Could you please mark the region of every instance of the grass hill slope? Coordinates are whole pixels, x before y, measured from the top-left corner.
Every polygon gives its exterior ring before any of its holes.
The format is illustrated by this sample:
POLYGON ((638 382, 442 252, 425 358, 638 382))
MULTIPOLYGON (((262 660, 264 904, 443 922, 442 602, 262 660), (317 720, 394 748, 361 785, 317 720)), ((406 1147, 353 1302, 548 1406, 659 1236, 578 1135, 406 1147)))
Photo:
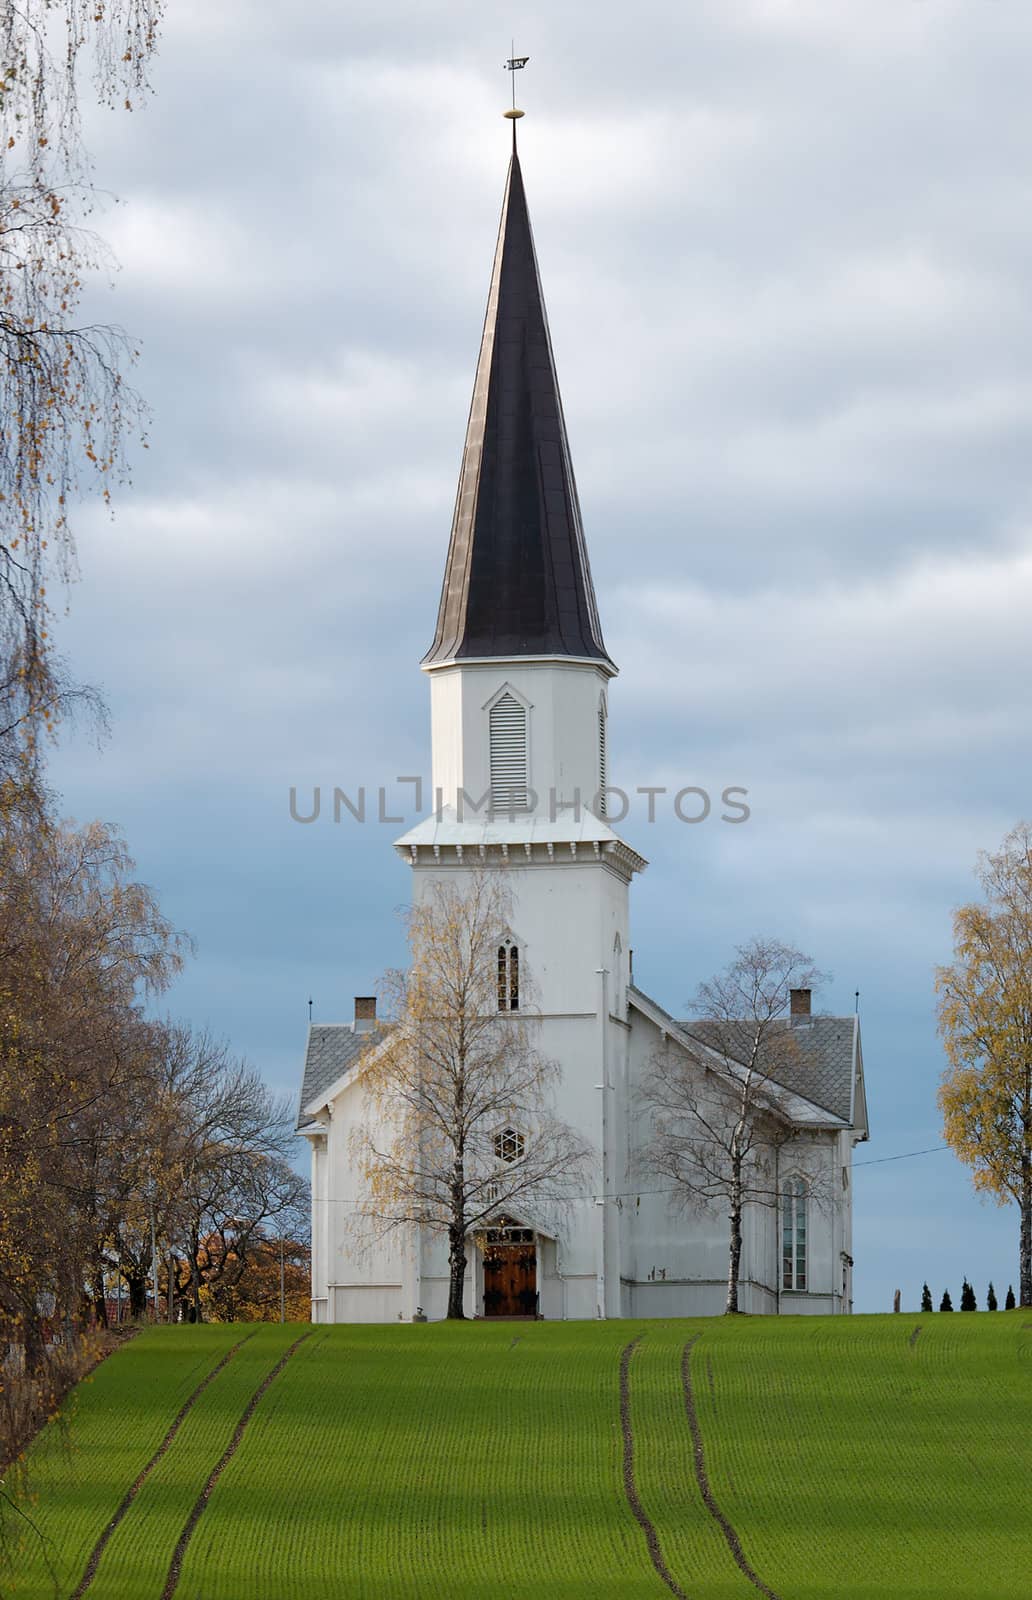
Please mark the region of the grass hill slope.
POLYGON ((6 1511, 7 1550, 0 1593, 8 1600, 324 1600, 327 1595, 386 1600, 515 1600, 591 1596, 593 1600, 754 1600, 1025 1599, 1032 1567, 1030 1520, 1032 1321, 1015 1314, 586 1324, 489 1324, 320 1328, 256 1326, 151 1329, 103 1364, 35 1443, 28 1464, 34 1498, 24 1503, 42 1538, 6 1511))

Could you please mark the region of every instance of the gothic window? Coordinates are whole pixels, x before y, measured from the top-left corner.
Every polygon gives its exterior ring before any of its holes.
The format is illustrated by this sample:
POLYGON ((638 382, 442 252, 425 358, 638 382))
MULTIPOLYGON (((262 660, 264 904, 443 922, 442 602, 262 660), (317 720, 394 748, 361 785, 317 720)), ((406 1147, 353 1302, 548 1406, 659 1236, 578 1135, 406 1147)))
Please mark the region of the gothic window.
POLYGON ((499 1011, 515 1011, 519 1009, 520 1000, 519 979, 519 948, 512 940, 506 940, 497 949, 497 994, 499 1011))
POLYGON ((613 1008, 616 1015, 624 1017, 626 1008, 626 998, 624 984, 622 945, 619 933, 614 937, 613 958, 613 981, 614 985, 613 1008))
POLYGON ((599 770, 600 777, 599 792, 599 815, 604 817, 606 812, 607 763, 606 731, 606 704, 604 695, 599 698, 598 717, 599 770))
POLYGON ((509 1126, 494 1136, 494 1148, 496 1157, 500 1161, 511 1164, 522 1159, 524 1153, 525 1143, 523 1134, 509 1126))
POLYGON ((492 705, 489 712, 489 772, 492 810, 509 811, 526 808, 528 803, 528 763, 527 708, 507 689, 492 705))
POLYGON ((807 1185, 801 1176, 792 1176, 784 1183, 782 1194, 782 1288, 788 1290, 805 1290, 807 1286, 806 1269, 807 1185))

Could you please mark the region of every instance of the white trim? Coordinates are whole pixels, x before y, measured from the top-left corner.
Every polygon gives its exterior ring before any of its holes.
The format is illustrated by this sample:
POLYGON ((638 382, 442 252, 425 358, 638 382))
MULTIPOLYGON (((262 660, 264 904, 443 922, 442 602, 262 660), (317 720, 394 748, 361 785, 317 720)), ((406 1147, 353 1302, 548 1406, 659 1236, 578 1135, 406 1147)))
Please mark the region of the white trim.
POLYGON ((619 669, 608 660, 564 655, 508 655, 481 657, 451 657, 444 661, 421 664, 421 670, 431 673, 447 669, 461 668, 469 666, 499 666, 552 665, 587 666, 595 669, 609 680, 618 675, 619 669))
POLYGON ((533 702, 507 679, 482 703, 481 710, 488 713, 493 707, 504 695, 509 694, 522 704, 529 714, 534 708, 533 702))
POLYGON ((606 796, 608 788, 608 709, 606 692, 604 688, 599 695, 598 708, 598 740, 599 786, 597 796, 599 803, 599 812, 603 818, 606 814, 606 796))

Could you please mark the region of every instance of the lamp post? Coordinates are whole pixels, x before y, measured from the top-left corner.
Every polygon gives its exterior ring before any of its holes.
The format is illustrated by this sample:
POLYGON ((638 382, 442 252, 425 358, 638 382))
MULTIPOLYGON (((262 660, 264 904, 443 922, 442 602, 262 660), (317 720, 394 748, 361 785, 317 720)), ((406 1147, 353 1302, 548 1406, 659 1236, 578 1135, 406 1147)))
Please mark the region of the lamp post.
POLYGON ((150 1194, 150 1222, 152 1257, 153 1319, 156 1324, 159 1318, 158 1278, 158 1262, 156 1246, 155 1203, 155 1181, 152 1175, 150 1194))

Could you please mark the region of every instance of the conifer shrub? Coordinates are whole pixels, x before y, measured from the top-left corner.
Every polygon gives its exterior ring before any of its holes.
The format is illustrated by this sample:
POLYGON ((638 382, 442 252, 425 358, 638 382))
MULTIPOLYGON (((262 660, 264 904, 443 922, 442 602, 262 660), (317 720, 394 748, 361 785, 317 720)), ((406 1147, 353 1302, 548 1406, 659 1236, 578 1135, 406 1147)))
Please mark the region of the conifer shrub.
POLYGON ((1009 1286, 1005 1300, 1005 1310, 1011 1310, 1015 1309, 1016 1302, 1012 1285, 1009 1286))
POLYGON ((932 1313, 934 1308, 930 1289, 926 1281, 923 1285, 920 1306, 921 1313, 932 1313))
POLYGON ((960 1306, 961 1311, 977 1311, 977 1306, 976 1296, 973 1288, 965 1277, 962 1286, 962 1290, 960 1306))
POLYGON ((995 1311, 999 1308, 996 1295, 992 1281, 990 1281, 988 1287, 986 1304, 989 1311, 995 1311))
POLYGON ((951 1298, 947 1288, 943 1294, 939 1309, 942 1312, 953 1312, 953 1308, 951 1298))

